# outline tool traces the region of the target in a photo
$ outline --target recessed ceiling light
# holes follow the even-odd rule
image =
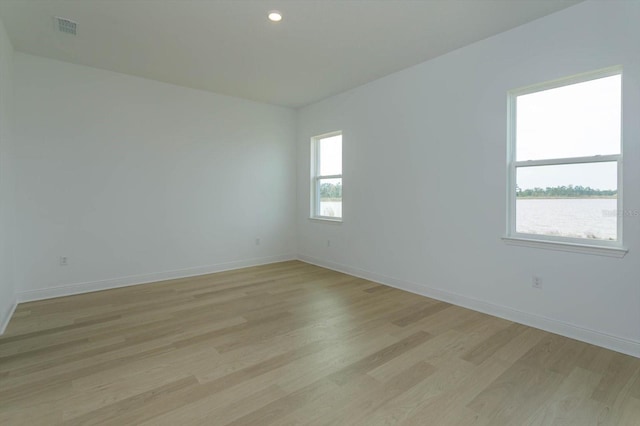
[[[273,10],[268,13],[268,19],[273,22],[280,22],[282,19],[282,13],[276,10]]]

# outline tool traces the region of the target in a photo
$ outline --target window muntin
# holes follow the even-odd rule
[[[311,214],[312,218],[340,221],[342,218],[342,132],[335,132],[312,138],[312,199]]]
[[[514,237],[605,246],[621,246],[622,218],[615,213],[622,210],[621,179],[622,156],[621,146],[621,69],[615,68],[510,92],[509,211],[508,235]]]

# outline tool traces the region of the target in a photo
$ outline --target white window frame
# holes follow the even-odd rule
[[[538,92],[616,75],[624,75],[621,65],[608,68],[508,91],[508,131],[507,164],[508,173],[507,184],[507,226],[505,242],[516,245],[618,257],[624,256],[628,250],[623,248],[623,215],[617,214],[617,240],[611,241],[522,233],[516,231],[516,201],[517,169],[525,167],[598,163],[605,162],[617,162],[617,212],[623,212],[623,154],[622,131],[620,143],[620,154],[565,158],[551,158],[539,160],[517,161],[516,151],[517,147],[516,133],[517,119],[517,97]],[[620,126],[622,130],[622,113]]]
[[[344,213],[344,209],[341,217],[323,216],[319,214],[320,210],[320,181],[323,179],[329,179],[342,178],[344,174],[328,175],[320,175],[320,141],[334,136],[343,135],[343,131],[334,131],[328,133],[322,134],[311,138],[311,188],[310,192],[311,196],[311,207],[310,219],[339,223],[343,221]],[[343,180],[343,187],[344,185],[344,178]]]

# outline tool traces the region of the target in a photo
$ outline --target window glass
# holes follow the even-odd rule
[[[608,77],[518,96],[516,108],[517,118],[516,136],[517,144],[517,161],[537,160],[548,158],[562,158],[620,154],[621,88],[621,75],[615,75]]]

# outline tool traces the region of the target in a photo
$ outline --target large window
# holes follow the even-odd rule
[[[311,214],[312,218],[339,221],[342,219],[342,132],[334,132],[332,133],[323,135],[312,138],[311,145],[312,173],[312,187]]]
[[[622,159],[621,142],[621,96],[622,76],[620,67],[520,89],[510,92],[509,147],[509,188],[508,237],[594,246],[621,246],[622,217],[617,213],[622,211],[621,176]]]

